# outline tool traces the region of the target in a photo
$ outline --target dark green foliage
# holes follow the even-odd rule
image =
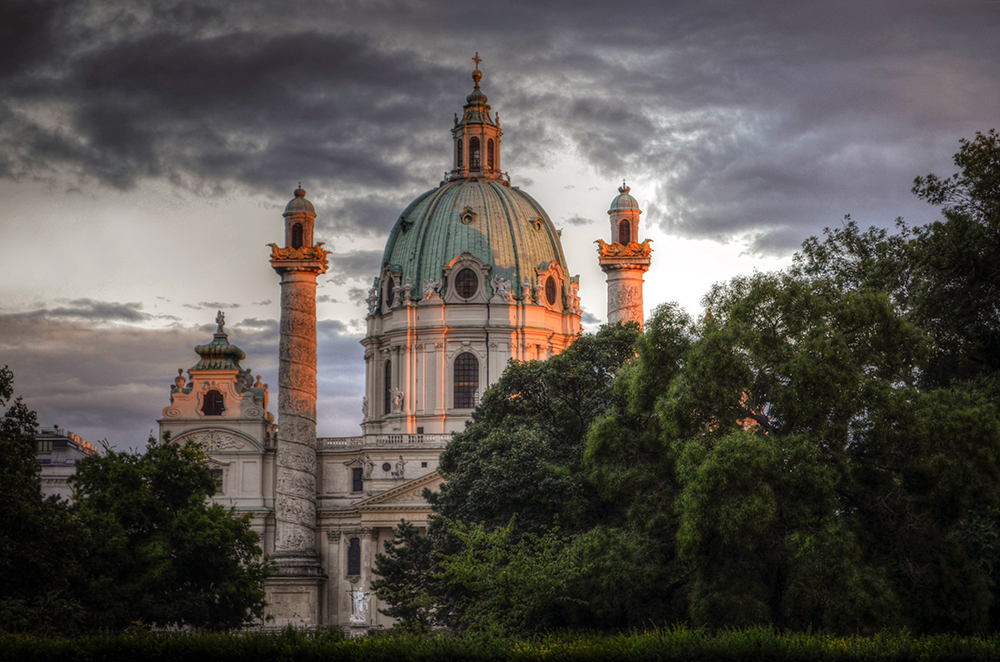
[[[81,540],[81,531],[63,503],[42,499],[35,436],[37,421],[35,414],[18,397],[6,410],[0,420],[0,553],[0,631],[17,632],[46,632],[55,627],[73,633],[80,625],[82,614],[79,604],[72,599],[71,590],[78,577],[78,556]],[[0,372],[0,407],[6,406],[13,396],[13,375],[6,365]]]
[[[439,583],[434,578],[434,549],[431,540],[410,523],[403,519],[396,528],[394,537],[384,543],[384,553],[376,553],[374,571],[378,577],[372,581],[371,587],[379,599],[390,606],[380,612],[398,620],[400,629],[417,634],[428,633],[435,618],[435,600],[433,596],[440,591]]]
[[[76,515],[88,532],[85,589],[79,597],[90,615],[91,628],[120,629],[135,621],[160,627],[186,625],[226,630],[248,624],[263,616],[263,581],[267,569],[261,562],[257,534],[250,529],[250,515],[236,516],[219,505],[208,505],[205,500],[214,493],[214,480],[200,448],[190,442],[184,445],[161,443],[151,438],[145,454],[125,453],[106,449],[103,456],[91,456],[78,463],[74,479]]]
[[[884,633],[870,637],[838,637],[821,634],[780,634],[764,628],[710,632],[679,627],[668,629],[646,629],[625,635],[608,636],[574,633],[560,633],[529,639],[508,638],[476,634],[459,637],[387,636],[347,639],[333,632],[306,633],[286,630],[280,634],[136,634],[91,636],[69,639],[0,635],[0,662],[103,660],[110,662],[202,660],[244,662],[282,660],[429,661],[561,660],[585,662],[652,660],[672,662],[745,660],[859,662],[869,661],[985,661],[995,659],[1000,642],[997,637],[981,638],[946,635],[927,637]]]
[[[516,532],[536,531],[557,521],[565,533],[588,527],[603,514],[581,470],[586,436],[592,421],[608,409],[616,399],[612,387],[614,377],[631,355],[638,330],[634,325],[603,328],[597,335],[580,337],[570,348],[545,362],[510,363],[499,382],[487,390],[468,428],[454,438],[441,456],[440,472],[447,480],[440,493],[431,495],[431,502],[444,518],[484,524],[489,529],[505,525],[517,514]]]

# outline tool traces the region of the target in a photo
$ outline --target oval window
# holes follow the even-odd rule
[[[553,306],[556,304],[557,292],[556,280],[551,276],[549,276],[546,281],[545,286],[545,293],[548,303]]]
[[[386,305],[391,308],[394,302],[394,298],[395,294],[394,292],[395,286],[394,279],[390,276],[387,286],[386,297]]]
[[[457,275],[455,279],[456,293],[463,298],[469,298],[476,294],[478,287],[478,277],[472,269],[464,268]]]

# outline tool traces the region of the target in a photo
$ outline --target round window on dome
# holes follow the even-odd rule
[[[463,298],[469,298],[475,295],[478,289],[479,279],[473,270],[468,268],[463,268],[457,275],[455,279],[456,293]]]
[[[545,293],[548,303],[553,306],[556,304],[557,292],[557,287],[555,279],[551,276],[549,276],[546,281],[545,286]]]
[[[386,305],[391,308],[394,302],[394,296],[395,284],[394,280],[391,276],[388,281],[386,293],[385,297],[386,301]]]

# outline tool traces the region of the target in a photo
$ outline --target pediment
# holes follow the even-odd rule
[[[437,489],[444,481],[436,470],[424,476],[406,482],[391,489],[363,500],[355,504],[354,508],[360,511],[398,507],[428,507],[427,501],[423,497],[424,488]]]
[[[263,445],[244,435],[230,430],[218,428],[202,428],[185,432],[172,439],[170,443],[183,443],[190,440],[201,446],[207,454],[212,454],[223,452],[263,452]]]

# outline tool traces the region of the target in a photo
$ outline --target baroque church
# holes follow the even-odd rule
[[[545,360],[567,348],[581,332],[579,278],[572,275],[557,231],[545,210],[501,169],[501,126],[483,93],[477,53],[473,89],[452,128],[453,166],[445,180],[410,203],[395,222],[367,300],[363,419],[358,437],[317,438],[316,288],[318,276],[327,270],[327,251],[313,237],[315,210],[300,186],[284,210],[284,245],[271,244],[271,265],[280,278],[281,304],[277,424],[268,387],[240,365],[246,354],[229,341],[220,312],[212,341],[194,348],[200,359],[185,375],[180,369],[159,423],[160,437],[179,443],[190,439],[205,447],[218,484],[214,500],[239,512],[251,512],[265,551],[276,564],[266,586],[270,625],[329,626],[360,629],[392,625],[371,589],[374,557],[402,518],[424,528],[431,510],[421,494],[439,487],[438,458],[453,433],[464,429],[483,391],[498,380],[509,361]],[[638,242],[639,206],[624,185],[609,207],[610,243],[598,238],[598,259],[608,278],[608,322],[643,321],[642,276],[651,264],[649,240]]]

